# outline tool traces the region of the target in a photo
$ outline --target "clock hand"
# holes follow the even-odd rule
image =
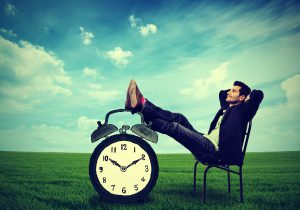
[[[140,158],[136,160],[135,160],[126,167],[126,169],[127,169],[138,162],[143,159],[143,158],[144,157]]]
[[[112,160],[110,157],[109,159],[113,164],[114,165],[118,166],[119,168],[123,167],[118,163],[116,162],[118,161]]]

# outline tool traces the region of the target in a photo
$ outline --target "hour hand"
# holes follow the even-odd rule
[[[109,159],[113,164],[114,165],[118,166],[120,169],[122,167],[117,161],[113,160],[110,158]]]

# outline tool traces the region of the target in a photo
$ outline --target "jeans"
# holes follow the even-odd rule
[[[173,138],[181,144],[190,151],[194,156],[200,160],[206,161],[208,159],[217,159],[218,154],[213,143],[210,140],[203,136],[203,134],[195,130],[188,120],[185,116],[179,113],[173,113],[169,111],[161,109],[153,104],[147,99],[146,103],[142,107],[141,112],[143,115],[146,123],[152,122],[151,128],[156,131],[167,135]]]

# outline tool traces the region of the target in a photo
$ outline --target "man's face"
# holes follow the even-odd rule
[[[240,91],[241,87],[239,86],[233,86],[227,93],[226,103],[227,101],[230,104],[234,104],[242,102],[245,98],[245,96],[244,95],[240,96]]]

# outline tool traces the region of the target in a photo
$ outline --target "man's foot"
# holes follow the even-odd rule
[[[129,84],[129,86],[127,92],[125,104],[125,109],[130,109],[128,110],[134,109],[139,105],[141,105],[144,100],[145,100],[138,87],[135,81],[136,80],[131,80]]]
[[[125,109],[130,110],[131,106],[130,105],[130,98],[127,90],[125,105]]]

